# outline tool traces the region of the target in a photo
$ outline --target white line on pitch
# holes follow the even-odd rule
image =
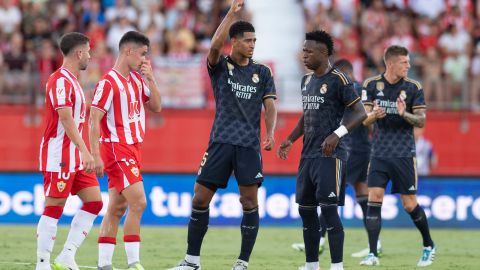
[[[14,262],[0,261],[0,264],[4,264],[19,265],[35,265],[35,263],[27,262]],[[88,269],[97,269],[97,267],[95,266],[87,266],[79,265],[79,268]],[[126,270],[128,269],[124,269],[116,268],[118,270]]]

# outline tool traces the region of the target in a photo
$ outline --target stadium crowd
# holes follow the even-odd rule
[[[56,40],[66,32],[79,31],[87,34],[91,38],[92,58],[86,75],[82,79],[87,95],[92,93],[95,83],[113,64],[118,42],[123,33],[135,29],[146,33],[152,42],[151,57],[168,57],[185,58],[197,54],[205,54],[210,44],[210,38],[228,9],[230,0],[86,0],[82,1],[38,0],[0,0],[0,103],[7,104],[43,103],[43,87],[48,77],[60,64],[59,55],[56,48]],[[480,1],[456,0],[297,0],[304,6],[305,31],[322,28],[334,35],[336,46],[336,58],[346,58],[354,64],[356,80],[362,80],[384,69],[382,57],[384,49],[389,45],[398,44],[407,47],[411,52],[411,77],[422,81],[428,106],[438,110],[469,110],[480,111],[480,19]],[[241,16],[247,20],[252,16],[245,10]],[[208,81],[205,85],[205,92],[209,92]]]

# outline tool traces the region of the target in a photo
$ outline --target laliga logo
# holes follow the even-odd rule
[[[131,120],[135,120],[139,118],[140,116],[140,109],[139,102],[137,101],[131,101],[129,105],[128,116],[130,121]]]

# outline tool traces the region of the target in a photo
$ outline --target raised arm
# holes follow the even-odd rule
[[[208,63],[212,66],[216,65],[219,61],[221,53],[223,46],[228,34],[230,27],[234,21],[235,17],[235,13],[237,13],[242,8],[244,4],[244,0],[234,0],[232,3],[230,8],[228,12],[217,29],[212,39],[211,46],[208,56]]]
[[[272,98],[265,98],[263,102],[265,109],[265,122],[266,126],[267,134],[266,138],[264,142],[264,149],[268,151],[272,150],[274,147],[275,142],[274,137],[274,133],[276,125],[277,116],[277,112],[274,99]]]
[[[281,143],[280,147],[278,148],[277,155],[280,159],[286,160],[288,158],[288,154],[292,147],[294,142],[299,138],[304,135],[304,115],[302,114],[295,127],[285,140]]]
[[[76,124],[72,116],[72,108],[68,107],[65,107],[57,109],[58,116],[59,114],[59,119],[63,126],[68,137],[74,144],[79,150],[82,157],[82,160],[85,171],[90,172],[93,170],[94,161],[92,156],[88,150],[84,141],[81,136],[79,132]]]
[[[95,173],[99,176],[103,176],[104,166],[100,153],[100,146],[99,142],[100,136],[100,122],[106,113],[101,110],[97,108],[92,106],[90,112],[90,119],[89,136],[91,153],[92,153],[94,161],[94,169]]]

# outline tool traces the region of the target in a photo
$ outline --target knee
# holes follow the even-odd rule
[[[103,207],[103,203],[101,200],[99,201],[85,202],[81,208],[82,210],[90,213],[96,215],[100,212]]]
[[[403,206],[406,212],[410,213],[416,208],[417,204],[416,202],[406,201],[402,201]]]
[[[239,200],[242,205],[243,209],[246,210],[254,209],[254,208],[258,207],[258,204],[256,196],[241,195]]]
[[[318,219],[317,206],[304,206],[300,205],[298,209],[299,210],[299,214],[302,219],[302,220],[309,219]]]
[[[122,202],[124,203],[119,203],[114,205],[110,204],[109,206],[109,210],[108,212],[112,215],[118,218],[120,218],[124,215],[127,208],[127,202]]]
[[[129,211],[140,213],[143,213],[147,205],[146,198],[143,198],[141,199],[129,204],[128,207],[129,207]]]
[[[210,201],[206,198],[197,194],[195,194],[192,201],[192,207],[196,209],[207,209],[209,206]]]

